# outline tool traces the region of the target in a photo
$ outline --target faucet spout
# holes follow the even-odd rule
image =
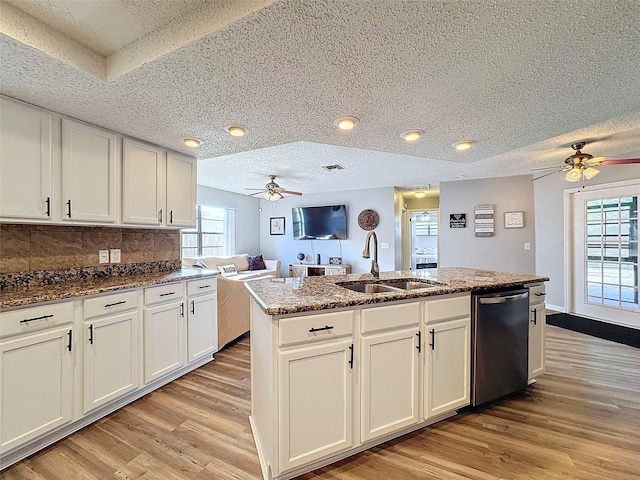
[[[377,236],[374,231],[369,231],[367,235],[365,243],[365,247],[363,251],[363,258],[370,258],[370,241],[373,236],[374,243],[373,246],[374,248],[374,257],[372,261],[371,273],[375,278],[379,277],[378,254],[378,245]]]

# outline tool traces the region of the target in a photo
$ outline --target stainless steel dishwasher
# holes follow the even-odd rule
[[[472,380],[471,405],[476,406],[525,388],[528,382],[529,290],[524,288],[515,290],[476,294],[472,295]]]

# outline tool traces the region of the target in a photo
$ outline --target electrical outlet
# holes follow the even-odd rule
[[[384,243],[381,243],[380,248],[385,249],[390,247],[390,244],[386,242],[382,242]]]
[[[527,242],[528,243],[524,243],[524,250],[531,250],[531,244]]]
[[[99,250],[99,262],[100,264],[104,264],[109,263],[109,250]]]
[[[110,251],[110,255],[111,263],[120,263],[121,261],[121,249],[111,249]]]

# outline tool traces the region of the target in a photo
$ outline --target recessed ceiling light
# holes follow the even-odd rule
[[[237,137],[243,136],[245,134],[245,130],[242,126],[236,125],[231,125],[226,128],[228,133],[232,136]]]
[[[346,117],[343,117],[339,119],[335,122],[335,125],[342,130],[352,130],[359,122],[359,120],[355,117],[350,116]]]
[[[463,141],[455,143],[452,147],[459,151],[462,151],[470,149],[475,143],[475,141],[470,140],[468,141]]]
[[[184,144],[189,147],[194,148],[198,147],[201,143],[202,142],[198,139],[194,138],[186,138],[182,140]]]
[[[422,136],[424,132],[420,130],[412,130],[402,133],[401,135],[404,140],[408,142],[412,142],[416,141]]]

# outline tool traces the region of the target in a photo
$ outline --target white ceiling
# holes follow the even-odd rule
[[[435,184],[450,180],[526,174],[536,167],[562,164],[574,141],[590,140],[585,152],[617,158],[640,157],[640,5],[636,0],[444,1],[372,0],[105,0],[101,1],[3,0],[0,18],[0,87],[3,94],[198,157],[199,183],[224,190],[246,193],[244,188],[264,186],[270,173],[287,189],[308,193],[375,187]],[[350,133],[339,132],[333,122],[343,114],[359,117],[360,124]],[[417,144],[406,144],[399,134],[417,128],[426,132]],[[450,145],[465,138],[477,141],[474,150],[456,153]],[[224,127],[235,123],[245,126],[248,134],[240,138],[229,137]],[[180,141],[190,135],[204,140],[197,150],[186,149]],[[339,163],[346,169],[327,172],[321,166]]]

